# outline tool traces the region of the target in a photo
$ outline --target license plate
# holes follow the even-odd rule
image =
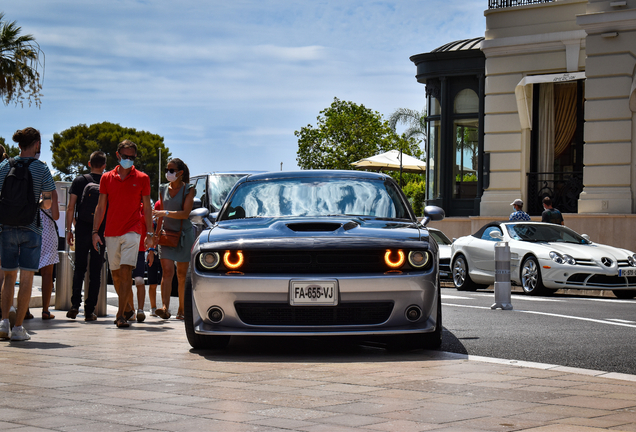
[[[305,305],[321,305],[332,306],[338,304],[338,285],[336,280],[323,280],[321,281],[309,280],[307,281],[291,281],[290,286],[290,305],[300,306]]]
[[[624,269],[619,269],[619,277],[622,276],[624,277],[629,276],[636,276],[636,268],[628,268]]]

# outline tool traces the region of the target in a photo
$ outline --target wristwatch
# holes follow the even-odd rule
[[[155,235],[154,232],[148,232],[147,231],[146,236],[151,237],[153,237]]]

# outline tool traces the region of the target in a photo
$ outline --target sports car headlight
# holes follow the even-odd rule
[[[629,255],[627,259],[629,264],[629,265],[633,267],[636,266],[636,254],[630,256]]]
[[[555,262],[559,264],[563,264],[566,262],[564,258],[561,254],[557,252],[551,251],[549,254],[550,258]]]
[[[573,265],[576,265],[576,260],[571,256],[566,254],[562,256],[567,264]]]
[[[223,257],[223,262],[226,267],[231,270],[237,270],[243,265],[244,261],[244,257],[242,251],[236,251],[235,256],[230,252],[232,251],[226,251]]]
[[[429,252],[425,251],[411,251],[408,255],[408,259],[410,264],[415,268],[420,268],[424,267],[428,264],[430,260],[430,256]]]
[[[393,251],[389,249],[385,252],[384,258],[385,264],[392,269],[398,269],[402,267],[406,261],[404,251],[402,250]]]
[[[220,262],[220,258],[218,252],[204,252],[199,254],[198,260],[200,265],[207,270],[213,270],[218,266]]]

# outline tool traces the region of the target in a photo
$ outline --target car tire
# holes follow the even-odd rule
[[[621,299],[632,299],[636,297],[636,290],[613,290],[614,295],[618,298]]]
[[[470,276],[467,261],[464,255],[458,254],[453,261],[451,270],[452,272],[452,279],[455,286],[458,291],[475,291],[480,288],[484,288],[486,285],[477,284],[473,282]]]
[[[184,324],[188,341],[193,349],[221,349],[226,348],[230,340],[230,336],[214,336],[197,334],[194,329],[194,307],[192,291],[192,283],[186,285],[185,291],[184,316]]]
[[[533,256],[528,256],[523,262],[520,272],[521,287],[526,295],[543,295],[548,292],[542,282],[541,271],[537,259]]]

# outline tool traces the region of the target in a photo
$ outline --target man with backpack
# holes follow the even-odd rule
[[[90,253],[89,281],[84,309],[85,321],[94,321],[98,318],[94,312],[98,298],[101,282],[101,271],[104,260],[104,247],[97,251],[92,246],[92,234],[94,214],[99,198],[99,187],[101,178],[106,166],[106,154],[101,151],[96,151],[91,154],[88,164],[91,173],[77,176],[72,183],[69,194],[69,201],[66,213],[66,238],[69,245],[75,244],[75,263],[71,302],[72,307],[65,315],[71,319],[75,319],[79,311],[83,283],[88,264],[88,258]],[[99,232],[100,238],[104,238],[105,221],[100,227]],[[75,219],[75,240],[71,228]]]
[[[560,211],[552,206],[552,202],[550,197],[547,196],[543,198],[542,202],[544,209],[542,216],[542,222],[546,222],[555,224],[564,225],[564,220],[562,215]]]
[[[10,339],[14,341],[30,340],[30,336],[22,325],[30,301],[34,274],[39,267],[42,233],[42,226],[39,209],[50,209],[55,191],[55,183],[47,166],[39,160],[41,145],[40,132],[31,127],[15,132],[12,139],[19,145],[21,152],[19,157],[7,159],[0,164],[0,222],[3,226],[2,235],[2,269],[6,273],[2,293],[2,317],[9,317],[9,312],[13,303],[15,283],[20,269],[20,285],[18,295],[18,306],[15,324],[12,330],[8,318],[0,321],[0,339]]]

